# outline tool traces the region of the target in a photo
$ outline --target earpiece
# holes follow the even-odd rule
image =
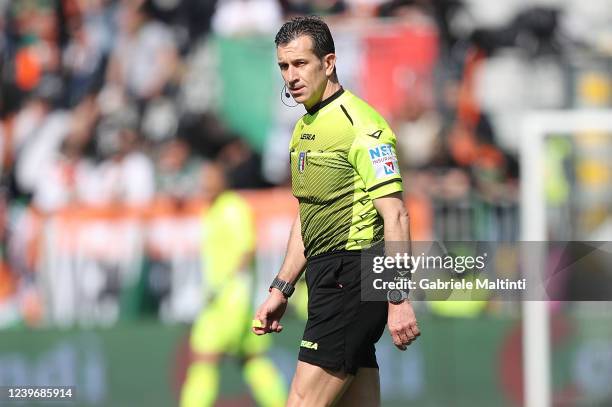
[[[294,105],[289,105],[285,100],[286,97],[286,99],[290,99],[291,98],[291,94],[288,91],[286,84],[283,87],[282,91],[281,89],[281,96],[280,98],[282,103],[287,106],[290,107],[295,107],[300,104],[296,102],[296,104]],[[283,96],[284,93],[284,97],[285,97],[284,99]]]

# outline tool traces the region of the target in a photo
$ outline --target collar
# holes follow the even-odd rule
[[[308,114],[310,115],[314,115],[316,113],[321,109],[329,104],[341,96],[344,92],[344,91],[343,87],[340,87],[340,89],[326,99],[319,102],[312,106],[310,109],[306,109]]]

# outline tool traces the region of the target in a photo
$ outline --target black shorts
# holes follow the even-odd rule
[[[375,343],[380,339],[387,321],[387,302],[361,302],[360,266],[361,260],[360,252],[343,251],[316,256],[307,260],[306,279],[308,290],[308,319],[303,335],[298,360],[335,371],[341,371],[355,375],[359,367],[378,368],[375,352]]]

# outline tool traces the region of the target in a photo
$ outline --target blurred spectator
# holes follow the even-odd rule
[[[15,175],[18,187],[21,193],[33,193],[40,180],[46,177],[45,169],[49,168],[61,146],[64,139],[71,131],[77,133],[84,138],[90,137],[94,125],[98,117],[98,106],[96,102],[96,95],[87,95],[73,111],[59,110],[52,111],[45,115],[44,109],[49,108],[44,106],[38,109],[43,109],[38,127],[24,139],[16,164]]]
[[[253,34],[272,33],[277,29],[281,22],[281,10],[277,0],[225,0],[218,3],[212,22],[213,31],[217,34],[228,36],[237,36],[245,34]]]
[[[117,41],[117,34],[114,29],[114,20],[117,9],[115,0],[76,0],[79,6],[80,14],[78,18],[81,22],[86,35],[91,42],[91,45],[99,49],[105,55],[111,52],[113,44]],[[72,35],[69,31],[67,35]]]
[[[153,200],[155,189],[154,167],[150,158],[138,149],[140,137],[136,130],[131,128],[124,128],[110,136],[114,137],[115,148],[110,157],[101,164],[98,171],[93,202],[98,205],[113,204],[125,204],[129,206],[141,206]]]
[[[441,49],[446,53],[445,57],[453,58],[453,53],[457,53],[456,48],[458,42],[463,41],[466,34],[471,29],[472,17],[466,9],[465,1],[461,0],[438,0],[436,1],[429,1],[429,6],[426,7],[436,20],[441,41]]]
[[[59,73],[61,57],[58,41],[58,20],[52,2],[40,2],[25,0],[26,1],[11,2],[9,12],[12,18],[10,26],[11,33],[14,37],[13,74],[15,83],[21,91],[25,92],[35,89],[44,74]]]
[[[8,0],[0,0],[0,55],[2,58],[0,61],[0,67],[4,62],[4,52],[6,47],[5,22],[5,15],[8,5]]]
[[[80,203],[87,200],[87,194],[92,184],[94,175],[91,163],[84,159],[83,154],[86,140],[76,133],[71,133],[63,140],[57,157],[47,167],[42,169],[46,176],[39,178],[34,192],[33,203],[38,209],[48,212],[63,208],[71,204]]]
[[[198,40],[210,31],[211,25],[211,20],[215,10],[216,4],[221,2],[216,0],[182,0],[178,1],[158,0],[149,0],[151,14],[156,18],[171,26],[180,49],[181,56],[191,52],[193,46],[198,44]]]
[[[60,85],[50,77],[40,83],[38,87],[25,102],[20,110],[16,114],[13,126],[12,145],[14,154],[18,154],[35,134],[43,123],[47,116],[52,110],[54,106],[54,102],[60,97]]]
[[[235,136],[219,116],[212,112],[208,112],[201,114],[190,114],[186,115],[181,118],[178,133],[192,148],[197,155],[210,159],[214,159],[225,145],[232,141]]]
[[[347,3],[343,0],[285,0],[283,5],[284,13],[288,15],[318,15],[322,16],[342,14],[348,11]]]
[[[400,16],[405,15],[411,13],[414,9],[419,9],[419,11],[430,11],[433,2],[429,0],[392,0],[384,3],[379,6],[378,11],[378,15],[383,17]]]
[[[71,22],[70,31],[70,41],[63,54],[63,63],[66,77],[66,90],[67,106],[73,106],[79,102],[86,93],[95,87],[100,85],[104,69],[105,53],[104,44],[99,40],[94,37],[94,31],[87,26],[83,20],[78,19]]]
[[[261,175],[261,157],[253,151],[244,140],[236,138],[228,143],[222,148],[217,157],[217,161],[226,173],[230,187],[234,189],[259,188],[267,185]]]
[[[257,151],[265,151],[266,180],[288,187],[287,139],[300,109],[289,109],[277,99],[283,82],[262,77],[275,68],[272,37],[284,17],[293,14],[319,14],[331,18],[359,17],[332,28],[338,31],[339,67],[346,86],[357,94],[380,89],[380,104],[388,106],[396,135],[409,197],[418,199],[423,211],[410,211],[423,221],[426,238],[512,239],[519,235],[506,224],[517,224],[518,203],[517,124],[526,110],[577,107],[603,108],[611,106],[612,9],[608,0],[561,0],[542,2],[471,0],[0,0],[0,244],[0,296],[13,295],[15,308],[29,301],[31,288],[39,286],[35,250],[39,250],[43,218],[35,219],[27,203],[49,212],[75,202],[145,206],[155,197],[170,198],[178,212],[188,213],[202,157],[222,166],[233,188],[262,188],[270,185],[261,176],[262,159]],[[570,165],[593,167],[597,163],[576,161],[565,142],[547,142],[544,159],[548,168],[546,190],[549,223],[563,225],[554,236],[567,236],[573,226],[566,221],[584,203],[578,185],[592,189],[591,177],[602,177],[600,191],[588,194],[594,206],[596,193],[607,196],[606,179],[593,169],[571,172]],[[236,104],[237,98],[259,108],[244,127],[228,111],[247,116]],[[188,245],[189,233],[162,230],[161,234],[176,247]],[[255,152],[236,130],[247,131],[261,128],[262,137]],[[593,206],[593,213],[584,212],[596,229],[601,210]],[[249,91],[244,84],[263,84],[263,89],[276,89],[269,99],[261,88]],[[601,145],[586,141],[584,146],[607,158]],[[20,312],[37,316],[36,300],[32,302]],[[229,75],[226,63],[236,68],[237,75]],[[28,274],[32,281],[14,278]],[[249,57],[234,60],[233,53]]]
[[[120,36],[115,44],[107,72],[107,86],[117,87],[116,91],[124,97],[132,98],[141,104],[164,94],[172,79],[178,64],[176,42],[171,32],[167,26],[150,18],[146,4],[141,1],[122,1],[119,12]]]
[[[164,97],[160,97],[149,103],[141,115],[141,130],[143,135],[146,139],[156,143],[169,139],[176,133],[178,126],[178,110],[175,102],[170,98]]]
[[[386,1],[384,0],[346,0],[347,5],[351,9],[352,13],[358,16],[367,17],[375,16],[377,8]]]
[[[406,100],[405,107],[398,117],[399,121],[396,127],[396,133],[398,141],[398,151],[401,156],[401,162],[403,166],[415,168],[422,168],[431,162],[436,151],[440,146],[440,134],[442,127],[442,120],[439,113],[431,106],[426,106],[421,97],[417,97],[411,98]]]
[[[201,165],[199,160],[191,156],[191,152],[190,148],[186,142],[177,138],[164,143],[161,147],[157,161],[156,174],[156,189],[159,196],[163,198],[168,198],[178,201],[183,201],[196,195],[199,183],[198,178]]]

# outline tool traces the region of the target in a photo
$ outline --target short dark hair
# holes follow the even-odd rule
[[[335,45],[330,31],[328,26],[320,17],[314,16],[300,16],[292,19],[284,24],[278,32],[275,38],[275,42],[276,46],[287,44],[302,35],[306,35],[311,38],[313,45],[313,53],[321,60],[326,54],[335,53]]]

